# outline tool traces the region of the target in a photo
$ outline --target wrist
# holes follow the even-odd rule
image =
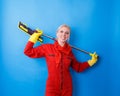
[[[93,62],[90,60],[87,61],[90,67],[91,66],[93,65]]]

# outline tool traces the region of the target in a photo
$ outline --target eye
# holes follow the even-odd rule
[[[63,33],[63,30],[61,30],[60,33]]]
[[[67,35],[71,33],[69,32],[65,32],[66,35],[67,33]]]

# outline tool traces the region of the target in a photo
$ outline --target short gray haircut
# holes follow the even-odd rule
[[[63,24],[59,26],[56,32],[57,32],[63,27],[65,27],[69,29],[70,30],[71,30],[69,26],[65,24]]]

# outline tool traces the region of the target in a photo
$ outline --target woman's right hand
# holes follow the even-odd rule
[[[43,33],[43,31],[41,30],[35,30],[35,32],[30,36],[29,41],[33,42],[35,44],[39,38]],[[42,42],[42,39],[41,40]]]

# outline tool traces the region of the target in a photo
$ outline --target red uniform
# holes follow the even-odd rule
[[[48,70],[48,77],[46,87],[46,96],[72,96],[72,81],[71,76],[69,70],[70,67],[72,67],[75,71],[80,72],[84,71],[85,69],[89,67],[89,64],[86,62],[82,63],[77,61],[74,56],[71,50],[71,47],[67,43],[62,47],[59,45],[57,41],[53,44],[44,44],[40,46],[33,48],[34,43],[33,43],[29,41],[26,46],[24,52],[26,55],[32,58],[36,58],[45,57],[46,59]]]

